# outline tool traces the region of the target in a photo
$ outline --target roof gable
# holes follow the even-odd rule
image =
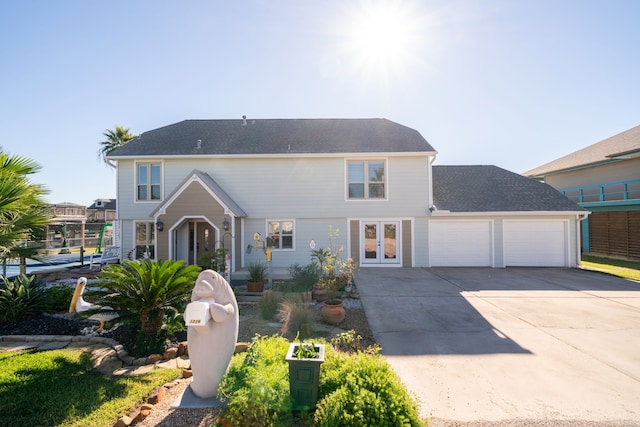
[[[571,201],[551,186],[495,166],[481,165],[469,166],[433,166],[433,197],[435,206],[439,210],[447,210],[453,212],[492,212],[555,211],[564,212],[571,211],[584,212],[583,208]]]
[[[522,175],[533,177],[541,177],[549,174],[582,167],[615,161],[619,161],[632,156],[636,157],[640,156],[640,125],[601,141],[528,171]]]
[[[258,120],[187,120],[143,133],[138,137],[109,154],[108,158],[119,158],[137,156],[182,156],[205,155],[260,155],[273,154],[298,155],[322,153],[373,153],[416,152],[435,153],[433,147],[415,130],[385,119],[266,119]]]
[[[174,203],[182,192],[186,189],[191,182],[198,181],[218,202],[225,209],[225,213],[229,213],[235,217],[246,217],[247,215],[242,209],[207,173],[197,170],[193,170],[162,203],[153,210],[149,216],[154,217],[159,213],[164,213],[167,207]]]

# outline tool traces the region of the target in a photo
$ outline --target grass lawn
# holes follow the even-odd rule
[[[153,392],[155,388],[180,376],[179,370],[157,368],[146,374],[137,376],[117,377],[104,376],[92,368],[90,355],[80,350],[63,349],[40,352],[0,353],[0,426],[83,426],[105,427],[113,425],[119,416],[127,414]]]
[[[591,256],[587,255],[582,255],[582,264],[584,268],[603,272],[620,277],[640,282],[640,261],[631,261],[621,260]]]

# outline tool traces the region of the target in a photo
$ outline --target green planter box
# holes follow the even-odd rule
[[[293,410],[297,411],[302,410],[306,410],[315,408],[318,398],[319,388],[319,377],[321,364],[324,362],[324,353],[325,349],[323,344],[314,344],[318,358],[298,358],[295,354],[300,343],[291,343],[285,359],[289,364],[289,372],[290,392],[293,402]]]

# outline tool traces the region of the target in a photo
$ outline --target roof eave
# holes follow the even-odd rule
[[[393,152],[347,152],[341,153],[337,152],[319,153],[275,153],[269,154],[265,153],[249,154],[216,154],[164,155],[159,154],[149,155],[106,156],[110,160],[152,159],[191,159],[214,158],[222,159],[235,158],[280,158],[284,157],[288,158],[305,157],[303,158],[314,157],[403,157],[408,156],[413,157],[417,156],[434,157],[437,155],[437,151],[433,151],[401,152],[395,151]]]
[[[584,210],[570,211],[484,211],[452,212],[448,210],[442,210],[438,209],[430,215],[434,217],[447,217],[454,216],[459,217],[468,216],[488,216],[492,217],[499,216],[581,216],[592,212]]]

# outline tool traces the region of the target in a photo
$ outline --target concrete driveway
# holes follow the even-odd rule
[[[356,277],[356,284],[373,333],[383,348],[383,353],[410,391],[414,393],[421,405],[421,415],[433,419],[434,425],[455,425],[460,422],[512,420],[519,424],[525,420],[583,423],[603,422],[609,425],[640,425],[640,284],[594,272],[575,269],[535,268],[433,268],[429,269],[361,268]]]

